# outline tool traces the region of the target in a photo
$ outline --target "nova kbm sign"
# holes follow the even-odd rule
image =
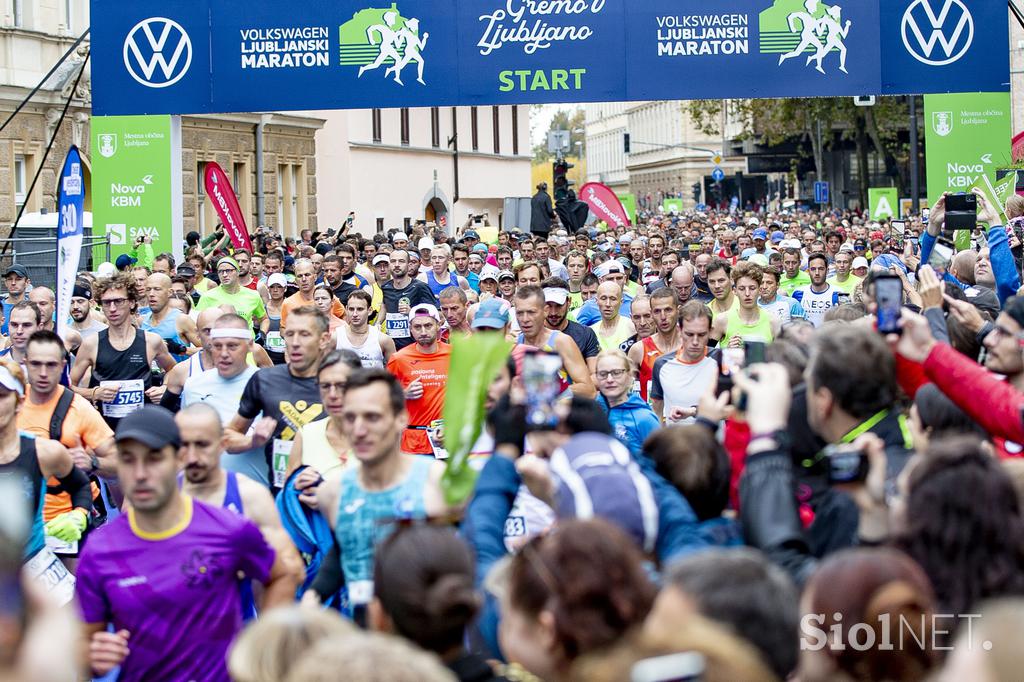
[[[642,0],[414,0],[282,2],[278,0],[93,0],[93,107],[97,114],[147,114],[585,101],[933,93],[963,90],[998,92],[1009,90],[1008,15],[1005,5],[993,0],[769,0]]]

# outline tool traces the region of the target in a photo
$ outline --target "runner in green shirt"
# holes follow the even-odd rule
[[[801,254],[799,249],[795,248],[786,248],[783,252],[783,273],[779,281],[779,290],[789,296],[797,289],[809,285],[811,282],[809,275],[805,272],[800,270],[801,260]]]
[[[234,307],[236,313],[244,318],[251,324],[258,325],[265,335],[269,329],[269,319],[267,315],[262,297],[255,291],[242,287],[239,283],[239,265],[232,257],[223,257],[218,261],[217,271],[221,284],[214,288],[202,294],[196,308],[199,312],[211,307],[223,305],[230,305]]]

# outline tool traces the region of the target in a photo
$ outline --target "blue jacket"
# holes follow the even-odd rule
[[[996,292],[1000,305],[1004,305],[1007,299],[1015,295],[1021,284],[1020,279],[1004,226],[1000,225],[990,226],[987,237],[991,264],[996,286]],[[920,235],[921,263],[927,263],[937,238],[925,232]],[[964,289],[968,286],[946,272],[944,279]]]
[[[660,421],[650,406],[638,395],[632,394],[626,402],[610,408],[607,400],[602,397],[597,401],[607,414],[610,423],[613,429],[613,436],[627,447],[636,459],[642,459],[642,446],[647,437],[656,429],[660,427]]]
[[[476,555],[476,581],[479,588],[490,570],[507,553],[504,542],[504,526],[522,481],[512,460],[501,456],[493,456],[487,462],[477,481],[474,495],[468,504],[461,531]],[[692,508],[682,495],[654,470],[653,466],[639,460],[641,469],[650,481],[658,504],[659,518],[658,536],[655,549],[659,561],[663,564],[675,558],[706,549],[709,545]],[[493,595],[485,594],[484,608],[478,623],[479,632],[495,657],[501,656],[496,634],[500,617],[497,601]]]

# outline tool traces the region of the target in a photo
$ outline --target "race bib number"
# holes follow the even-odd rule
[[[368,605],[373,598],[374,590],[374,585],[373,581],[365,580],[360,581],[354,581],[348,585],[348,597],[351,605]]]
[[[408,316],[400,313],[387,313],[385,319],[385,328],[387,335],[393,339],[401,339],[410,338],[409,321]]]
[[[436,460],[448,460],[449,454],[443,444],[444,438],[444,419],[433,420],[428,426],[427,431],[428,438]]]
[[[99,387],[104,388],[119,386],[117,393],[111,401],[102,403],[102,413],[104,417],[117,418],[122,418],[141,408],[144,403],[144,381],[140,379],[127,381],[102,381]]]
[[[280,488],[284,486],[286,479],[293,442],[280,439],[274,439],[272,451],[273,487]]]
[[[45,535],[45,545],[57,555],[73,555],[77,554],[79,546],[78,541],[67,542],[53,536]]]
[[[45,547],[23,565],[30,578],[40,584],[49,595],[61,606],[65,605],[71,601],[74,595],[75,587],[75,578],[67,569],[51,549]]]
[[[285,349],[285,342],[279,331],[270,331],[266,337],[266,346],[267,350],[284,353]]]
[[[524,517],[520,516],[510,516],[506,518],[504,532],[505,537],[521,537],[526,535],[526,522]]]

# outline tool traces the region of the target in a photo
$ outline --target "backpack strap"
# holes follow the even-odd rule
[[[62,386],[61,388],[63,392],[57,404],[51,417],[49,429],[49,438],[59,441],[62,435],[64,421],[68,413],[74,397],[74,391]]]

